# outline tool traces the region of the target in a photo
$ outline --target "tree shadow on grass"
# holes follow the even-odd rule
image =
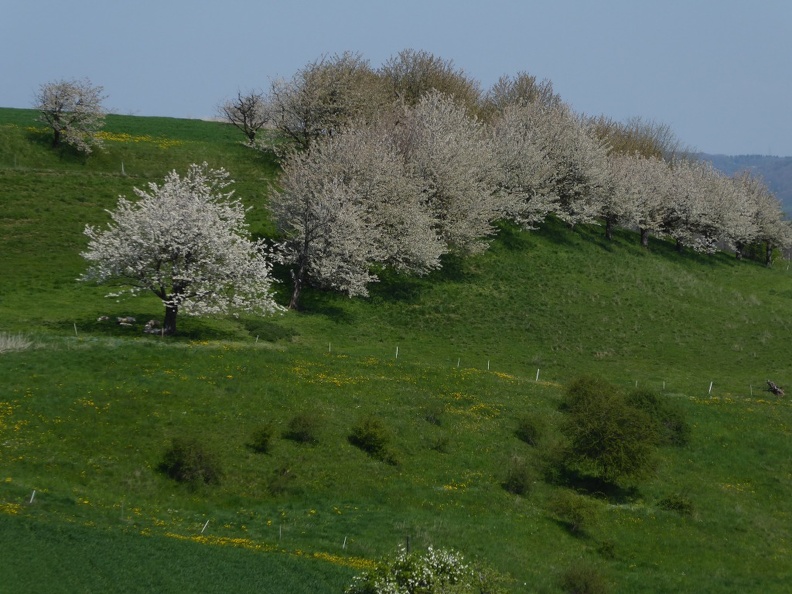
[[[369,288],[369,302],[375,304],[383,302],[400,302],[413,303],[417,302],[425,289],[432,285],[427,279],[403,274],[390,270],[384,270],[378,273],[379,282],[372,284]]]
[[[345,299],[347,300],[351,298],[325,290],[310,287],[306,287],[303,291],[301,297],[299,311],[301,315],[319,315],[324,316],[336,323],[348,324],[353,322],[357,318],[349,309],[342,306],[338,300]]]
[[[555,485],[569,487],[577,492],[596,498],[606,500],[612,503],[622,504],[634,501],[641,495],[638,489],[635,485],[626,486],[598,477],[586,474],[574,469],[564,467],[552,477],[552,481]]]
[[[240,340],[240,331],[236,328],[218,326],[213,318],[199,318],[179,315],[176,334],[171,336],[163,336],[161,332],[143,332],[150,319],[156,322],[156,329],[161,330],[163,315],[152,315],[151,312],[130,311],[120,315],[116,314],[94,318],[85,317],[68,320],[53,320],[45,322],[44,326],[62,335],[123,338],[149,338],[153,340],[164,339],[172,342],[201,340],[206,341]]]
[[[506,221],[502,221],[496,224],[497,233],[493,240],[493,244],[498,244],[508,251],[513,252],[526,251],[535,245],[528,236],[532,231],[525,230],[513,223]]]

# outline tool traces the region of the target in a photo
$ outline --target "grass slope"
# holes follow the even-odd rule
[[[448,260],[443,271],[423,280],[388,275],[361,301],[308,291],[305,311],[268,319],[182,319],[180,337],[164,340],[141,335],[143,321],[163,314],[155,298],[117,302],[104,299],[105,289],[79,284],[84,223],[103,224],[117,196],[197,160],[228,168],[251,211],[253,232],[271,233],[263,206],[275,163],[239,144],[240,134],[219,123],[114,116],[108,119],[107,151],[86,159],[51,151],[27,110],[0,110],[0,332],[24,333],[35,345],[27,350],[0,354],[0,502],[5,569],[11,589],[103,589],[122,582],[127,590],[250,589],[257,586],[267,591],[338,591],[351,574],[409,538],[412,546],[453,546],[512,575],[514,591],[557,592],[563,570],[590,563],[620,592],[783,592],[792,577],[790,558],[790,404],[763,391],[766,378],[787,386],[792,373],[789,346],[792,289],[785,264],[770,270],[728,257],[681,255],[659,240],[646,252],[627,231],[608,244],[597,227],[570,231],[552,222],[532,234],[504,226],[487,254],[465,261]],[[571,534],[550,510],[560,487],[543,480],[537,469],[528,495],[515,497],[501,487],[515,458],[536,469],[556,439],[562,386],[582,373],[597,373],[622,386],[650,387],[681,404],[693,427],[689,446],[662,450],[656,475],[636,487],[593,499],[600,519],[582,534]],[[173,437],[197,438],[216,454],[225,472],[221,485],[194,490],[175,484],[156,469]],[[395,466],[367,456],[347,440],[353,426],[366,415],[377,415],[389,429]],[[539,447],[529,447],[514,436],[517,419],[527,412],[545,417],[551,428]],[[299,412],[317,421],[316,443],[299,443],[284,436]],[[263,455],[248,447],[254,432],[266,424],[274,429],[271,450]],[[694,504],[691,517],[664,510],[660,501],[679,494]],[[132,329],[96,321],[100,315],[135,315],[140,323]],[[171,572],[159,557],[200,569],[200,573]],[[74,541],[86,543],[84,555],[71,550]],[[39,573],[48,558],[59,563]]]

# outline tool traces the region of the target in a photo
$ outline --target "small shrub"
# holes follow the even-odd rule
[[[271,442],[274,435],[274,431],[271,425],[264,425],[259,427],[252,433],[250,442],[249,442],[248,447],[255,452],[260,453],[269,453],[271,446]]]
[[[387,447],[390,440],[390,434],[382,421],[378,417],[372,416],[368,416],[363,418],[354,426],[348,439],[351,444],[366,452],[373,457],[390,463],[395,464],[396,462],[392,454]]]
[[[300,443],[317,443],[319,440],[319,433],[321,426],[319,415],[311,411],[306,411],[295,415],[289,422],[287,431],[284,433],[284,437]]]
[[[442,419],[443,411],[442,407],[436,406],[430,406],[425,410],[424,415],[424,419],[429,423],[438,426],[442,426]]]
[[[354,577],[352,583],[344,590],[345,594],[380,594],[386,592],[410,594],[428,594],[435,593],[456,594],[470,594],[476,592],[494,594],[506,593],[505,584],[507,580],[493,569],[466,561],[459,552],[429,547],[425,553],[409,553],[402,547],[395,558],[381,561],[375,569],[363,573]]]
[[[220,483],[222,472],[215,456],[204,447],[197,439],[174,438],[170,447],[165,453],[159,466],[159,470],[175,481],[188,484],[194,488],[202,484],[216,485]]]
[[[450,440],[447,435],[443,435],[434,439],[430,445],[430,449],[442,453],[448,453],[450,449]]]
[[[675,493],[667,496],[658,502],[658,507],[664,510],[674,512],[685,517],[692,517],[695,512],[695,508],[691,499],[685,493]]]
[[[569,490],[564,489],[554,495],[549,504],[549,510],[557,520],[564,524],[570,533],[574,535],[582,535],[595,523],[598,517],[599,507],[597,503],[589,498]]]
[[[508,467],[506,477],[503,483],[503,488],[509,492],[518,495],[527,495],[532,488],[536,478],[533,470],[529,464],[522,458],[516,456],[512,458]]]
[[[582,562],[577,562],[566,570],[560,577],[560,584],[563,591],[569,594],[606,594],[608,590],[607,582],[598,569],[592,565]]]
[[[599,542],[597,546],[597,551],[602,558],[609,560],[614,560],[616,557],[616,542],[610,539],[606,539]]]
[[[544,419],[536,415],[530,414],[526,414],[519,418],[517,424],[515,431],[515,435],[522,441],[531,446],[537,446],[545,431],[546,425]]]

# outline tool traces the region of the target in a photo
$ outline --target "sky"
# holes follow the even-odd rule
[[[551,81],[556,92],[580,114],[607,116],[619,122],[634,117],[670,126],[680,141],[689,148],[712,154],[792,156],[792,0],[391,0],[3,0],[0,15],[0,107],[30,108],[39,85],[57,80],[86,78],[105,89],[107,111],[120,114],[193,118],[213,117],[220,102],[240,91],[267,90],[275,78],[291,78],[299,69],[323,56],[349,51],[360,54],[375,69],[404,49],[424,50],[452,63],[487,89],[503,75],[513,76],[521,72]]]

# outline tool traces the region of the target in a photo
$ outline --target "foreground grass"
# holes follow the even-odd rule
[[[557,592],[561,572],[582,562],[594,565],[619,592],[783,592],[792,576],[790,557],[790,404],[763,391],[766,378],[787,386],[792,373],[788,340],[792,310],[789,272],[717,256],[678,255],[662,241],[643,251],[629,232],[606,244],[595,227],[569,231],[551,221],[535,234],[504,227],[488,253],[464,262],[448,260],[443,271],[425,280],[386,276],[364,301],[308,292],[305,311],[270,319],[181,320],[182,336],[165,340],[141,335],[144,320],[163,315],[156,299],[117,302],[104,299],[105,289],[79,285],[84,223],[104,223],[117,195],[205,157],[230,169],[249,205],[255,232],[269,233],[263,209],[271,163],[241,146],[228,128],[215,123],[121,117],[107,122],[110,133],[158,140],[108,142],[108,152],[83,162],[51,152],[23,129],[20,110],[0,110],[0,130],[14,151],[0,149],[1,248],[0,331],[32,344],[0,355],[0,532],[8,539],[5,560],[14,589],[99,589],[114,580],[132,589],[185,590],[259,586],[266,591],[337,591],[359,567],[402,544],[454,547],[513,576],[514,591]],[[566,382],[583,373],[599,373],[618,385],[649,387],[680,403],[693,427],[689,446],[661,450],[656,475],[642,484],[593,496],[599,521],[573,535],[550,510],[559,490],[582,485],[548,481],[540,470],[558,438],[558,402]],[[156,469],[173,437],[197,438],[217,456],[225,473],[220,486],[191,489],[168,479]],[[347,440],[354,423],[368,414],[380,418],[390,432],[394,466],[367,456]],[[527,446],[513,435],[517,420],[527,412],[542,416],[550,428],[538,447]],[[300,412],[318,419],[317,442],[304,444],[284,437],[291,419]],[[534,472],[526,496],[511,495],[501,486],[516,458]],[[265,424],[274,428],[271,450],[263,455],[248,447],[254,432]],[[200,567],[202,574],[171,573],[151,553]],[[664,509],[661,501],[675,495],[691,503],[689,516]],[[135,315],[136,329],[96,321],[100,315]],[[69,551],[74,540],[87,542],[84,556]],[[119,551],[97,562],[90,553],[105,549]],[[36,574],[47,558],[60,562]]]
[[[3,549],[14,553],[0,557],[0,569],[4,591],[33,592],[45,589],[49,592],[165,592],[173,591],[218,592],[257,590],[284,594],[340,591],[350,578],[351,570],[328,570],[328,564],[294,554],[265,555],[236,546],[207,546],[201,543],[118,529],[112,530],[91,526],[35,521],[4,516],[0,536]]]

